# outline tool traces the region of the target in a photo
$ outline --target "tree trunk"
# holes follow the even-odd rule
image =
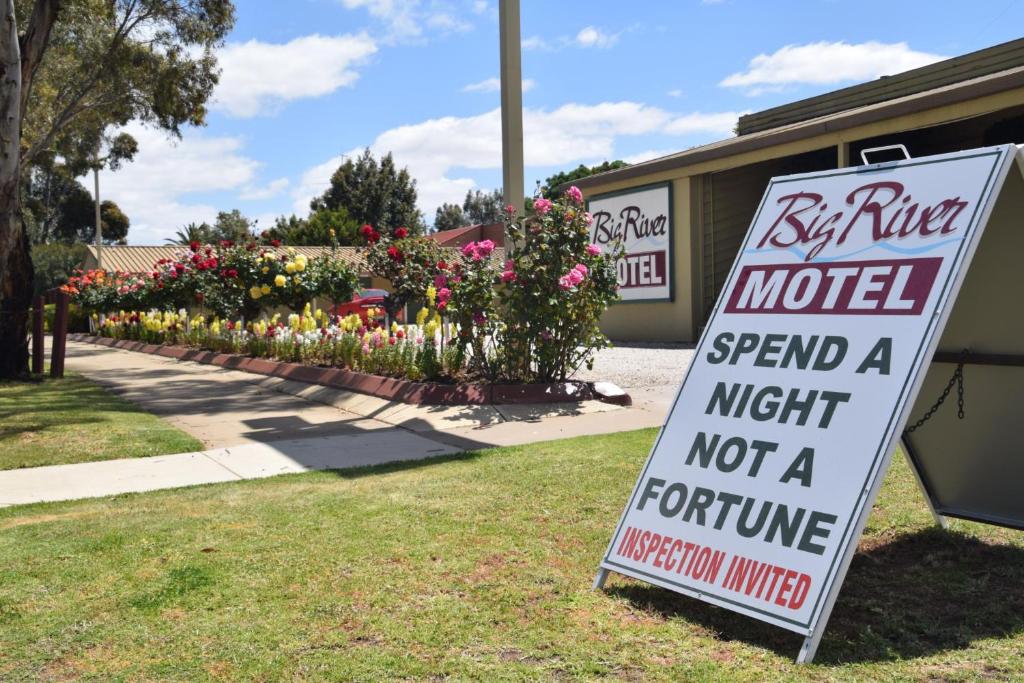
[[[6,0],[0,13],[0,378],[22,377],[28,374],[28,310],[32,292],[33,270],[20,209],[20,190],[19,186],[22,79],[22,64],[16,26],[13,0]]]

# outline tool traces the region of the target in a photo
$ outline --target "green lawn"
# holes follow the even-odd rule
[[[611,578],[607,593],[589,590],[595,569],[655,432],[645,431],[486,451],[476,455],[359,471],[316,473],[90,501],[0,509],[0,680],[309,680],[452,679],[795,680],[1022,680],[1024,673],[1024,534],[957,521],[952,532],[934,531],[908,471],[900,460],[887,483],[813,666],[793,665],[799,637],[620,576]]]
[[[185,452],[203,449],[200,442],[136,406],[117,397],[80,376],[68,373],[64,379],[33,382],[0,382],[0,470],[28,467]]]

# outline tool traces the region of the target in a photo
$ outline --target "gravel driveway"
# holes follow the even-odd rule
[[[677,387],[694,354],[693,345],[624,343],[611,348],[599,351],[596,355],[593,370],[582,369],[575,375],[575,379],[588,380],[605,380],[610,381],[627,390],[640,388],[663,387]]]

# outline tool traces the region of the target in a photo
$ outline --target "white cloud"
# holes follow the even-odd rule
[[[676,88],[678,89],[672,89],[666,92],[668,96],[675,98],[680,98],[683,94],[683,90]]]
[[[720,114],[699,113],[680,116],[659,108],[634,102],[624,101],[586,105],[570,103],[553,110],[528,109],[524,110],[524,151],[526,165],[530,167],[560,166],[615,158],[615,143],[619,137],[658,134],[682,135],[701,134],[730,135],[738,114],[729,112]],[[473,179],[459,174],[460,169],[498,169],[501,165],[501,132],[500,109],[493,110],[474,116],[437,118],[384,131],[369,146],[376,156],[391,151],[398,166],[406,166],[417,181],[419,205],[429,220],[440,203],[459,199],[476,184]],[[344,154],[308,170],[293,194],[296,212],[305,215],[311,198],[326,189],[331,174],[344,159]]]
[[[541,36],[532,36],[521,40],[521,48],[528,51],[533,50],[538,50],[549,49],[548,43]]]
[[[677,152],[680,150],[674,149],[670,150],[664,149],[658,150],[648,150],[634,154],[622,157],[622,160],[630,164],[635,164],[666,156]]]
[[[399,38],[417,37],[422,34],[421,22],[417,11],[420,0],[340,0],[346,9],[356,9],[363,8],[367,10],[371,16],[387,24],[392,37]]]
[[[387,43],[405,42],[421,39],[427,29],[442,33],[464,32],[472,29],[473,25],[457,16],[451,4],[442,0],[432,0],[426,5],[419,0],[339,0],[346,9],[365,9],[371,16],[384,24],[387,28],[387,34],[384,39]],[[487,10],[486,2],[481,10],[476,6],[481,3],[475,3],[472,8],[475,13],[480,14]]]
[[[446,33],[460,33],[472,30],[473,26],[471,23],[462,20],[448,13],[441,12],[429,15],[426,20],[427,27]]]
[[[287,101],[322,96],[352,84],[360,77],[356,68],[378,50],[373,39],[364,34],[333,36],[312,35],[300,37],[282,45],[251,40],[247,42],[229,44],[219,51],[218,60],[223,72],[215,92],[213,106],[237,117],[248,117],[274,112]]]
[[[580,47],[589,48],[589,47],[604,48],[612,47],[618,40],[618,34],[609,34],[594,26],[587,26],[580,30],[575,38],[575,44]]]
[[[246,200],[263,200],[273,198],[282,192],[289,184],[288,178],[283,177],[272,180],[262,187],[258,186],[247,186],[239,193],[239,199]]]
[[[747,71],[734,73],[720,82],[721,87],[748,88],[751,95],[797,84],[827,85],[848,81],[863,81],[912,69],[944,59],[939,55],[912,50],[905,42],[887,43],[872,41],[856,44],[825,41],[803,45],[788,45],[771,54],[761,54],[750,60]]]
[[[488,10],[489,6],[488,2],[485,0],[475,0],[472,5],[472,11],[476,14],[483,14]]]
[[[462,89],[463,92],[496,92],[500,91],[501,83],[499,78],[493,77],[479,82],[466,85]],[[537,83],[532,79],[522,79],[522,91],[526,92],[533,89]]]
[[[666,126],[664,132],[675,135],[684,135],[696,133],[713,133],[724,136],[733,136],[738,117],[748,112],[730,112],[708,113],[697,112],[677,117]]]
[[[206,137],[189,131],[181,141],[169,139],[163,132],[134,123],[124,129],[139,141],[139,151],[134,160],[115,172],[100,172],[100,198],[114,200],[125,212],[131,221],[129,240],[131,244],[160,244],[182,226],[193,221],[213,221],[218,208],[202,202],[190,203],[187,195],[239,189],[250,185],[260,164],[242,154],[243,141],[236,137]]]

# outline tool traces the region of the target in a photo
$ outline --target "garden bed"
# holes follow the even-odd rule
[[[623,405],[631,404],[628,394],[605,398],[593,390],[593,383],[577,381],[547,384],[444,384],[432,382],[418,382],[351,371],[343,368],[314,366],[234,354],[220,353],[181,346],[155,344],[83,334],[68,334],[73,341],[96,344],[124,350],[146,353],[182,360],[214,365],[230,369],[314,384],[375,396],[380,398],[412,404],[435,405],[476,405],[578,402],[595,399]]]

